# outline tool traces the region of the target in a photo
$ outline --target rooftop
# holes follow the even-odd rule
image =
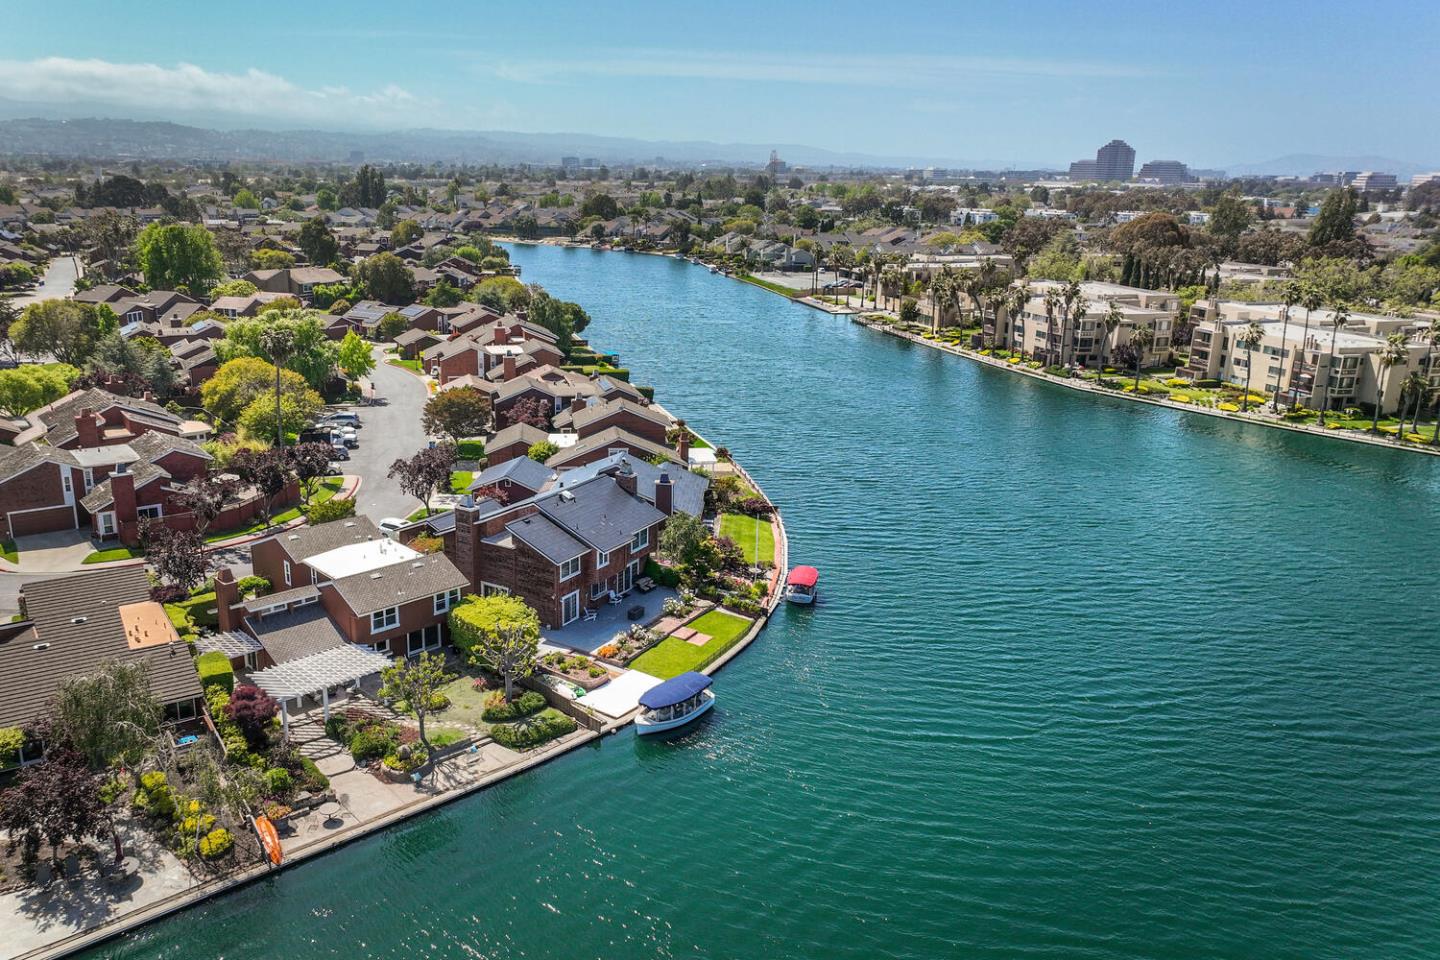
[[[338,579],[372,571],[398,563],[418,559],[423,555],[411,548],[383,537],[378,539],[344,545],[310,557],[305,562],[321,575],[330,579]]]

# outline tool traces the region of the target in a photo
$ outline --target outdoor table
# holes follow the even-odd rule
[[[340,819],[341,807],[337,801],[329,801],[322,804],[317,808],[317,812],[322,816],[324,823],[328,823],[333,820]]]

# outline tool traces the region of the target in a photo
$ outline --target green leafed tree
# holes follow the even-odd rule
[[[136,259],[148,285],[153,289],[187,289],[195,294],[203,294],[224,277],[223,259],[213,237],[204,227],[177,223],[162,224],[157,222],[149,225],[137,236],[135,243]]]
[[[349,330],[340,342],[337,353],[337,364],[342,373],[353,382],[368,375],[375,368],[375,362],[370,345],[353,330]]]
[[[534,672],[540,636],[540,623],[538,613],[518,597],[507,595],[471,596],[450,611],[449,620],[452,640],[471,664],[489,669],[500,675],[504,683],[504,693],[507,700],[512,699],[514,681],[530,676]]]

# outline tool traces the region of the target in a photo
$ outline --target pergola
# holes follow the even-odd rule
[[[367,647],[347,643],[250,674],[250,681],[283,704],[292,699],[319,694],[322,700],[324,718],[328,720],[330,688],[355,683],[392,665],[392,659]],[[282,720],[288,733],[288,718],[282,708]]]

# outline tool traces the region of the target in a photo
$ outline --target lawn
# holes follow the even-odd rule
[[[270,526],[275,526],[289,522],[300,517],[303,513],[303,506],[298,505],[274,516],[268,526],[262,518],[245,526],[208,534],[205,538],[205,543],[213,543],[241,536],[262,532]],[[342,489],[344,482],[343,477],[327,477],[319,481],[318,489],[311,495],[310,504],[322,503],[332,498]]]
[[[753,621],[721,610],[712,610],[686,625],[698,632],[710,635],[711,640],[702,646],[696,646],[676,637],[668,637],[629,664],[630,668],[664,679],[668,679],[688,671],[698,671],[716,660],[744,636]]]
[[[143,552],[138,548],[121,546],[93,552],[82,560],[82,564],[94,564],[134,558],[144,556]]]
[[[391,357],[384,361],[390,365],[403,368],[417,374],[422,374],[422,361],[418,359],[404,359]]]
[[[469,486],[473,480],[474,473],[470,471],[453,471],[451,478],[450,492],[456,494],[463,494],[467,492]]]
[[[427,508],[423,506],[418,508],[406,517],[407,522],[413,522],[430,516],[434,516],[449,512],[451,508],[437,509],[430,509],[427,514]]]
[[[748,563],[754,565],[773,566],[775,549],[773,529],[768,519],[759,519],[741,514],[731,514],[727,513],[720,516],[719,535],[731,538],[741,549]],[[757,552],[757,531],[758,533],[758,555]]]
[[[439,691],[449,698],[450,706],[436,714],[430,715],[435,723],[458,722],[466,724],[482,732],[489,730],[489,724],[482,719],[485,701],[494,688],[476,690],[473,685],[477,675],[463,672],[460,676],[441,687]]]
[[[0,542],[0,557],[11,563],[18,563],[18,549],[14,541],[7,539]]]

